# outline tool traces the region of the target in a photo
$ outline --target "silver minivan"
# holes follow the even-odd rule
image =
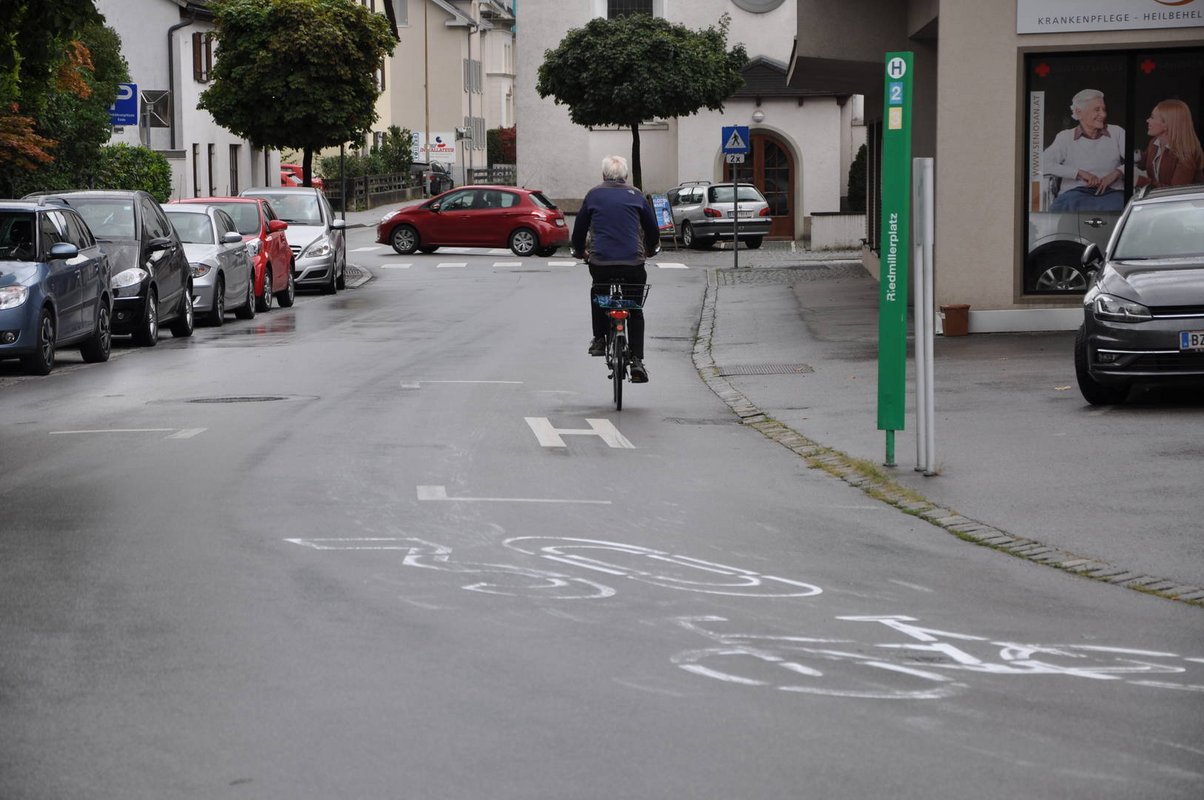
[[[278,218],[288,223],[288,239],[294,255],[293,272],[297,288],[315,287],[327,294],[332,294],[345,287],[345,267],[346,263],[345,222],[336,218],[324,192],[314,187],[259,187],[243,190],[240,196],[265,198]]]

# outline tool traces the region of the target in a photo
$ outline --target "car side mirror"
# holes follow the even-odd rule
[[[273,233],[285,230],[288,228],[288,223],[282,220],[276,219],[268,221],[268,232]]]
[[[152,252],[160,251],[168,249],[173,245],[172,239],[169,237],[156,237],[158,238],[151,239],[148,244],[149,248]]]
[[[1081,257],[1081,263],[1084,268],[1090,271],[1098,271],[1103,265],[1103,259],[1099,248],[1096,243],[1090,243],[1085,248]]]
[[[334,219],[331,223],[331,228],[335,230],[341,230],[347,227],[345,220],[341,219]]]
[[[50,260],[75,258],[79,254],[78,247],[74,244],[67,242],[60,242],[53,245],[50,250]]]
[[[234,231],[229,231],[222,235],[222,244],[237,244],[243,241],[242,235]]]
[[[431,212],[439,212],[441,207],[441,203],[437,202],[429,203],[427,207]]]

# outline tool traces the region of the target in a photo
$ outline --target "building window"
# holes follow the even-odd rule
[[[192,37],[194,80],[201,83],[210,82],[213,64],[213,43],[215,36],[213,31],[207,32],[193,32]]]
[[[200,147],[198,143],[193,143],[191,147],[192,167],[192,180],[194,197],[198,197],[202,196],[199,175],[199,169]]]
[[[216,196],[215,176],[214,172],[216,156],[216,145],[211,143],[207,147],[207,162],[208,196]]]
[[[479,94],[483,92],[483,80],[482,61],[474,59],[463,59],[464,81],[464,91]]]
[[[240,179],[239,170],[240,152],[241,144],[231,144],[229,147],[229,180],[228,195],[236,195],[240,190]]]
[[[378,92],[383,92],[386,87],[386,74],[387,70],[383,58],[381,63],[374,72],[374,80]]]
[[[607,17],[611,19],[636,14],[653,14],[653,0],[608,0],[607,5]]]
[[[405,26],[409,26],[408,0],[389,0],[393,5],[395,12],[396,21],[399,27]]]

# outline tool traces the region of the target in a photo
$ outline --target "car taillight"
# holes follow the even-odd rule
[[[704,207],[703,212],[704,216],[711,217],[721,217],[724,215],[719,210],[709,207]]]
[[[763,208],[759,211],[759,216],[766,217],[771,215],[771,209],[767,206]]]

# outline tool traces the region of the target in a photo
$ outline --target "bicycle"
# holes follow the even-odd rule
[[[617,412],[622,410],[623,380],[630,380],[629,370],[632,357],[628,341],[627,322],[633,312],[643,310],[650,288],[647,284],[613,283],[595,283],[593,287],[595,304],[604,310],[609,322],[606,338],[605,363],[610,372],[613,388],[613,396]]]

